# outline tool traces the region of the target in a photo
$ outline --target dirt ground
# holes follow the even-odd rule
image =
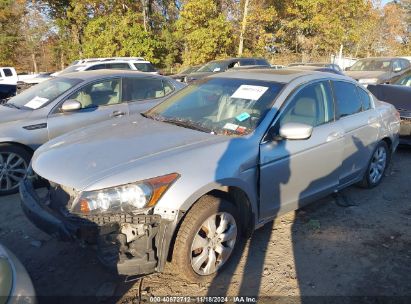
[[[77,302],[138,303],[141,296],[143,302],[157,300],[186,302],[190,299],[161,298],[164,296],[259,296],[261,300],[266,299],[286,303],[305,303],[314,296],[327,296],[327,303],[333,302],[341,296],[389,296],[411,303],[411,149],[400,149],[394,157],[394,162],[382,184],[375,189],[365,190],[354,186],[345,190],[337,196],[330,196],[297,212],[278,219],[274,225],[268,225],[255,232],[251,240],[246,243],[243,253],[237,252],[236,257],[223,274],[209,284],[199,285],[181,281],[173,274],[153,274],[141,280],[125,283],[123,278],[116,278],[99,264],[92,250],[75,244],[59,242],[38,230],[25,217],[21,210],[18,195],[0,197],[0,241],[12,250],[26,267],[32,278],[40,303],[51,302]],[[191,298],[190,302],[205,299]],[[354,298],[346,298],[352,303]]]

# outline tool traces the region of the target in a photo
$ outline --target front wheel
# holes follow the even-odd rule
[[[18,191],[19,183],[26,175],[27,170],[31,157],[30,153],[23,148],[22,147],[10,144],[0,144],[0,195],[6,195],[15,193]]]
[[[211,280],[231,258],[235,249],[239,244],[241,237],[241,229],[237,212],[233,205],[227,201],[223,199],[210,196],[205,196],[198,201],[192,208],[184,219],[178,232],[174,246],[174,250],[172,258],[172,263],[180,276],[191,282],[206,282]]]
[[[390,157],[390,153],[387,144],[383,141],[378,144],[374,150],[366,171],[362,180],[361,185],[366,188],[372,188],[378,185],[382,180],[389,163]]]

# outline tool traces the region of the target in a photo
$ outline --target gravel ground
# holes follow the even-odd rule
[[[206,285],[187,283],[168,273],[150,275],[141,280],[125,283],[124,279],[115,277],[100,265],[91,249],[76,244],[59,242],[38,230],[25,217],[21,210],[18,195],[0,197],[0,241],[13,251],[26,267],[33,280],[40,304],[46,302],[57,302],[55,296],[63,296],[66,303],[79,302],[138,303],[140,295],[143,302],[150,301],[150,297],[175,296],[259,296],[264,299],[290,303],[306,303],[313,296],[330,296],[326,302],[340,298],[335,296],[393,296],[396,301],[400,299],[407,303],[411,302],[411,191],[410,185],[411,159],[411,149],[401,149],[394,157],[394,162],[382,184],[375,189],[367,190],[352,186],[336,196],[327,197],[295,213],[279,218],[274,225],[269,224],[255,232],[253,236],[236,255],[233,261],[217,279]],[[358,298],[344,298],[353,303]]]

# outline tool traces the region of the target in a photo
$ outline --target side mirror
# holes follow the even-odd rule
[[[279,131],[279,134],[282,138],[290,140],[304,140],[310,138],[312,134],[313,128],[312,126],[306,124],[300,123],[287,123],[281,127]]]
[[[403,69],[401,67],[397,67],[392,70],[395,72],[399,72]]]
[[[76,100],[72,99],[69,99],[64,102],[62,106],[62,111],[65,112],[70,112],[78,110],[82,108],[82,106],[80,102]]]
[[[222,69],[218,67],[217,67],[213,69],[213,72],[218,72]]]

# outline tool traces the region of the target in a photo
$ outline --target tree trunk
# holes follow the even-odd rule
[[[239,57],[242,56],[243,52],[244,40],[244,35],[246,30],[247,22],[248,8],[249,4],[249,0],[245,0],[243,16],[242,25],[240,35],[239,46],[238,51],[238,55]]]
[[[33,66],[34,72],[36,74],[38,73],[38,69],[35,55],[34,53],[31,54]]]

